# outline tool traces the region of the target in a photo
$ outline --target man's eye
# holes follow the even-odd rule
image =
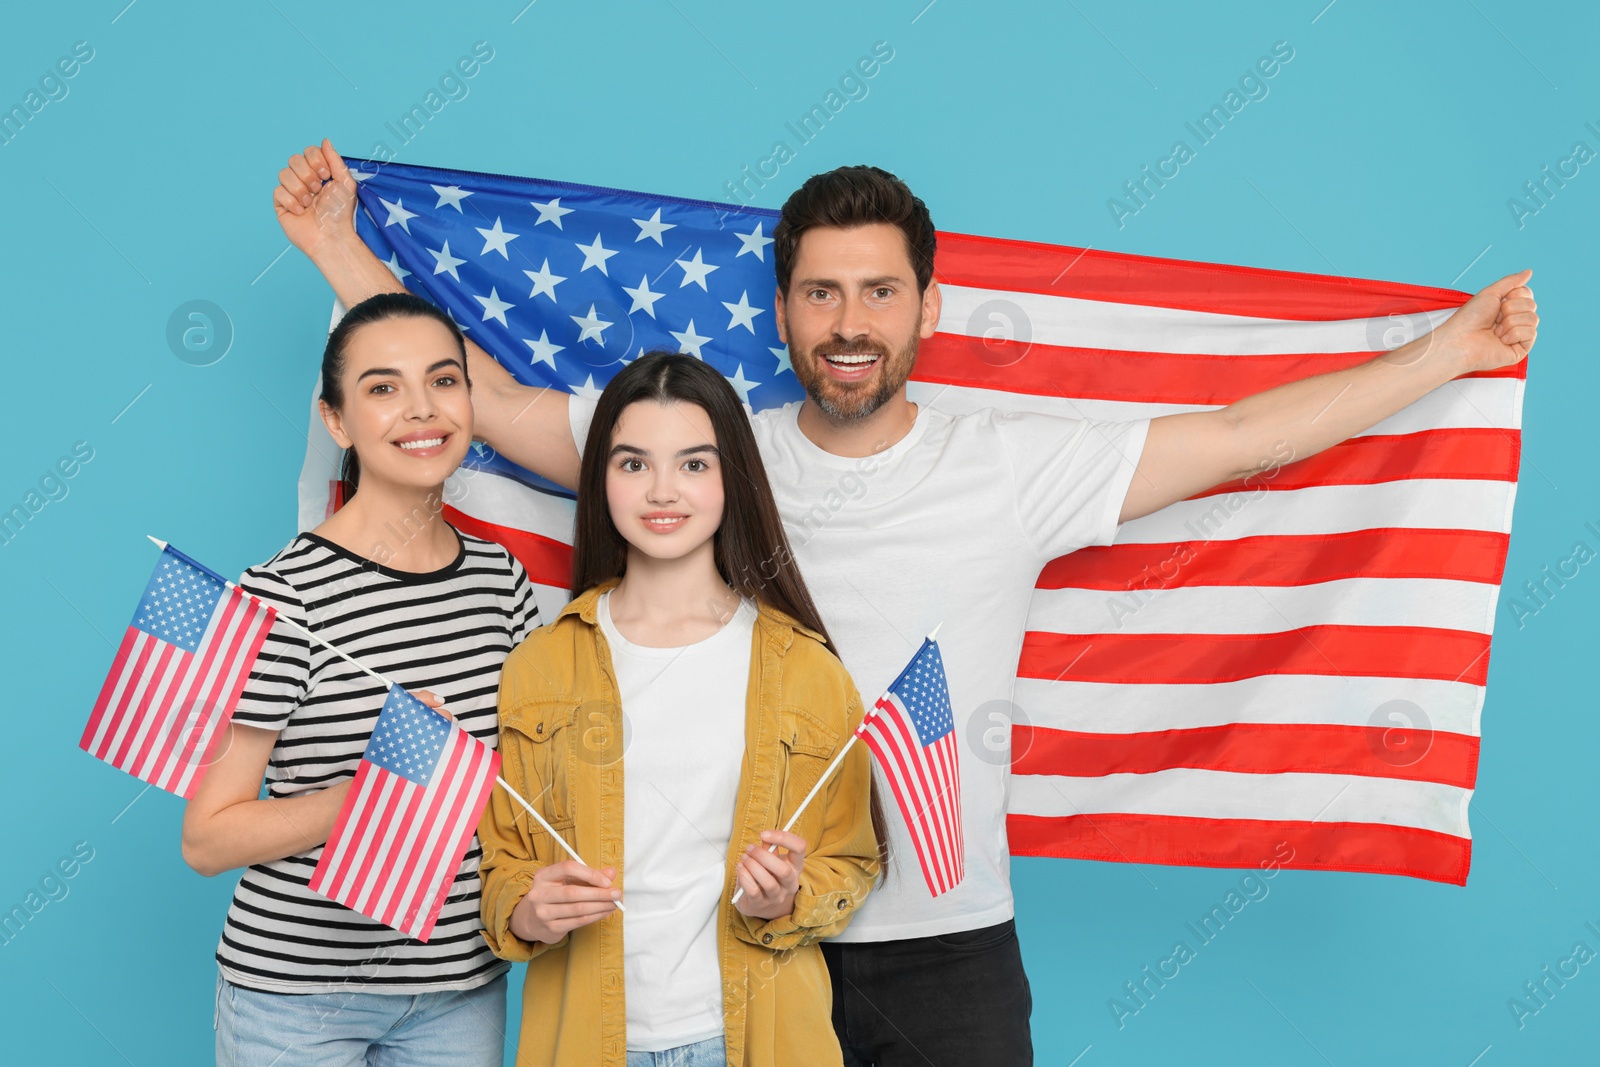
[[[815,289],[810,292],[811,299],[820,301],[828,299],[830,295],[827,290]]]
[[[889,299],[893,294],[893,290],[887,287],[880,287],[874,291],[874,295],[880,299]]]

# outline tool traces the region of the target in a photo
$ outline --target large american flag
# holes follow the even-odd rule
[[[207,754],[218,731],[228,722],[263,642],[275,619],[275,611],[174,548],[165,545],[121,642],[80,740],[82,750],[148,783],[188,799],[205,771]]]
[[[395,684],[389,691],[350,790],[310,880],[309,888],[370,918],[427,942],[499,773],[499,754]]]
[[[1505,560],[1519,459],[1523,365],[1457,379],[1343,445],[1123,525],[1114,545],[1083,550],[1047,565],[1038,582],[1016,684],[1009,836],[1013,854],[1249,867],[1292,844],[1295,867],[1386,872],[1463,883],[1471,860],[1467,808],[1474,783],[1492,621]],[[360,179],[359,234],[410,288],[446,308],[475,340],[523,381],[593,397],[623,361],[657,345],[693,353],[721,371],[755,410],[803,397],[773,326],[771,236],[777,212],[548,181],[350,160]],[[1108,420],[1215,408],[1277,384],[1357,364],[1434,328],[1468,298],[1455,290],[1163,259],[941,232],[935,270],[945,301],[936,335],[921,345],[910,398],[952,411],[992,407]],[[480,446],[452,485],[450,520],[510,547],[542,587],[541,608],[565,601],[572,511],[568,497]],[[330,505],[337,451],[315,417],[300,493],[304,529],[319,523]]]
[[[962,834],[959,763],[953,715],[943,663],[936,640],[928,638],[855,732],[869,747],[890,785],[904,819],[931,895],[936,897],[959,884],[964,876],[964,843]]]

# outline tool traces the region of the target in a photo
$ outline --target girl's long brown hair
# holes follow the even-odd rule
[[[575,596],[625,572],[629,546],[612,521],[607,500],[606,478],[612,434],[623,411],[635,402],[686,403],[700,407],[710,418],[723,473],[724,507],[721,523],[713,538],[714,559],[721,577],[738,594],[785,613],[801,625],[823,635],[832,654],[839,656],[793,557],[744,408],[732,386],[714,368],[688,355],[657,350],[642,356],[620,371],[602,392],[585,441],[578,484],[571,593]],[[888,871],[888,833],[875,776],[870,790],[870,812],[884,878]]]

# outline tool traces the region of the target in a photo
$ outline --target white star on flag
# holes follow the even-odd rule
[[[524,339],[524,343],[531,349],[535,360],[546,363],[554,370],[557,366],[554,356],[558,352],[564,350],[565,346],[556,345],[549,341],[547,331],[541,328],[539,340]]]
[[[661,212],[658,207],[649,220],[635,218],[631,220],[640,227],[640,232],[636,239],[636,243],[650,237],[658,246],[663,245],[662,234],[667,230],[675,228],[676,224],[661,223]]]
[[[581,343],[591,337],[602,345],[604,344],[603,331],[614,323],[598,318],[595,305],[591,303],[587,316],[570,316],[573,322],[583,328],[577,340]]]
[[[484,305],[483,321],[487,321],[492,318],[498,320],[502,326],[509,326],[504,313],[515,305],[501,301],[498,297],[497,289],[491,287],[491,294],[487,298],[473,294],[473,298]]]
[[[786,345],[779,347],[769,347],[769,350],[778,361],[778,366],[775,375],[787,372],[793,374],[789,351]]]
[[[437,193],[439,198],[435,205],[435,209],[447,204],[455,209],[459,213],[463,213],[460,203],[466,197],[472,195],[472,191],[464,190],[457,186],[447,186],[431,185],[432,189]]]
[[[403,208],[403,199],[392,203],[380,197],[380,203],[388,210],[388,216],[385,223],[386,227],[398,223],[405,232],[409,234],[408,224],[410,219],[417,217],[417,213],[410,212]]]
[[[750,233],[736,233],[741,242],[741,247],[736,254],[736,258],[747,253],[754,253],[758,260],[764,261],[764,247],[773,243],[773,239],[763,236],[763,227],[759,221]]]
[[[629,310],[630,314],[642,310],[646,312],[651,318],[655,318],[654,303],[665,294],[651,292],[647,277],[642,277],[640,284],[637,288],[623,287],[623,291],[631,297],[633,302]]]
[[[709,273],[720,268],[716,266],[704,263],[702,257],[702,249],[697,249],[693,261],[688,261],[680,259],[674,261],[685,271],[685,277],[680,284],[680,288],[688,285],[692,282],[699,285],[703,290],[708,290],[706,279]]]
[[[554,223],[557,229],[563,229],[561,218],[575,210],[560,207],[560,200],[558,196],[543,204],[536,201],[529,202],[538,212],[540,217],[536,220],[535,226],[549,221]]]
[[[398,280],[403,282],[405,278],[411,276],[412,272],[405,269],[399,262],[397,253],[393,253],[390,258],[385,264]]]
[[[754,307],[748,303],[748,296],[747,291],[742,293],[740,301],[736,304],[724,301],[722,303],[732,317],[727,328],[731,330],[737,326],[744,326],[750,333],[755,334],[755,330],[753,322],[754,316],[764,313],[765,309]]]
[[[562,276],[554,275],[550,270],[548,258],[545,258],[541,267],[538,272],[524,270],[523,272],[533,284],[533,288],[529,295],[530,299],[543,293],[553,302],[558,301],[555,290],[557,284],[568,279]]]
[[[509,260],[507,246],[510,241],[518,238],[519,234],[505,232],[502,227],[501,218],[497,216],[492,229],[475,228],[485,241],[484,247],[480,255],[484,255],[493,250],[501,254],[503,258]]]
[[[449,273],[454,280],[459,283],[461,279],[455,268],[467,261],[453,257],[450,252],[449,242],[445,241],[441,250],[426,249],[436,259],[436,266],[434,274]]]
[[[750,380],[744,378],[742,363],[736,367],[736,371],[734,377],[725,379],[738,391],[743,402],[749,405],[750,401],[749,395],[750,390],[762,383]]]
[[[604,248],[600,234],[596,233],[591,245],[585,245],[575,242],[576,247],[584,254],[584,262],[579,273],[597,266],[601,273],[610,276],[605,262],[618,253]]]
[[[696,334],[692,318],[684,332],[668,331],[680,344],[680,352],[693,355],[697,359],[705,360],[700,347],[712,338]]]

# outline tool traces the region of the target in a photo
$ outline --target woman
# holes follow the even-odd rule
[[[864,747],[853,748],[789,834],[779,830],[862,719],[859,695],[833,651],[790,553],[745,414],[733,389],[712,368],[688,356],[660,353],[643,356],[618,374],[601,396],[582,457],[574,551],[574,601],[508,658],[500,693],[503,774],[595,869],[570,860],[548,834],[501,793],[492,798],[482,820],[485,935],[500,957],[529,961],[518,1063],[580,1066],[841,1064],[841,1053],[831,1025],[829,979],[817,940],[843,930],[881,870],[883,833]]]
[[[219,1065],[501,1064],[507,969],[482,942],[477,844],[469,848],[426,945],[314,893],[307,886],[386,696],[381,683],[279,622],[268,637],[232,717],[231,735],[184,812],[183,856],[206,876],[245,866],[217,950],[219,977],[215,1026]],[[445,479],[458,467],[472,439],[472,412],[462,336],[445,314],[411,294],[383,294],[354,306],[329,337],[322,362],[322,418],[345,452],[344,507],[239,581],[243,588],[373,670],[444,700],[462,727],[492,746],[498,738],[495,704],[499,671],[507,654],[537,623],[537,610],[523,569],[501,546],[458,533],[441,515]]]

